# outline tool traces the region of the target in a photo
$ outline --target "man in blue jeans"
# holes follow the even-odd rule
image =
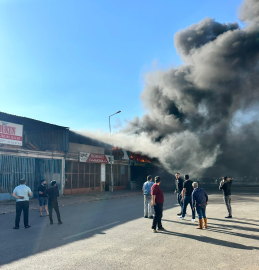
[[[193,210],[192,203],[192,196],[193,188],[192,183],[194,182],[189,179],[189,175],[185,175],[184,179],[185,181],[183,187],[182,194],[183,208],[182,215],[177,217],[184,219],[186,214],[186,209],[189,203],[191,208],[192,214],[192,222],[195,222],[195,211]]]
[[[195,205],[199,221],[199,225],[195,228],[198,229],[203,229],[203,220],[204,222],[204,227],[206,230],[207,226],[206,210],[206,206],[208,201],[208,197],[204,189],[198,187],[198,183],[197,182],[193,182],[193,186],[194,190],[192,193],[192,206],[194,211],[195,207],[194,209]]]

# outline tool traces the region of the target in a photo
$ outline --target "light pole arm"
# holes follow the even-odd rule
[[[109,127],[110,133],[111,135],[111,131],[110,118],[111,116],[109,116]]]

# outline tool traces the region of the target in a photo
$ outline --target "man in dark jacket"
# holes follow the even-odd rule
[[[195,228],[197,229],[201,229],[204,227],[206,230],[207,226],[206,210],[206,206],[208,201],[208,197],[204,189],[198,187],[198,183],[197,182],[193,182],[192,187],[193,185],[194,190],[192,193],[192,203],[193,211],[195,206],[196,206],[196,210],[197,212],[199,225]],[[203,225],[204,222],[204,226]]]
[[[232,218],[231,198],[231,193],[232,179],[226,176],[221,178],[223,178],[223,179],[220,183],[219,189],[222,190],[223,190],[224,198],[224,199],[229,215],[225,217],[228,218]]]
[[[183,186],[182,195],[181,193],[183,204],[183,208],[182,215],[177,217],[185,220],[186,210],[187,207],[189,203],[191,208],[192,214],[192,222],[195,222],[195,211],[193,210],[192,203],[192,196],[193,188],[192,183],[194,182],[189,179],[189,175],[185,175],[184,179],[185,181]]]
[[[58,204],[57,197],[59,197],[59,191],[55,180],[51,181],[51,187],[44,192],[49,196],[48,201],[48,207],[49,213],[50,225],[53,225],[53,220],[52,215],[53,207],[57,215],[58,220],[58,224],[62,224],[61,217],[60,219],[60,214]]]
[[[177,172],[175,175],[176,179],[175,180],[175,192],[173,193],[177,193],[177,199],[179,204],[181,208],[181,212],[178,214],[176,215],[181,216],[182,214],[182,209],[183,205],[181,193],[183,189],[183,185],[184,181],[181,177],[180,179],[180,173]]]

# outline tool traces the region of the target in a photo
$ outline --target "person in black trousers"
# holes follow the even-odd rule
[[[182,211],[183,205],[181,193],[182,193],[184,180],[181,178],[180,177],[180,173],[177,172],[175,175],[176,179],[175,180],[175,192],[173,193],[177,193],[177,200],[181,208],[181,212],[178,214],[176,215],[180,216],[182,215]]]
[[[44,192],[49,196],[48,199],[48,207],[49,213],[50,225],[53,225],[53,219],[52,217],[53,207],[57,215],[58,220],[58,224],[62,224],[62,223],[59,210],[58,204],[57,197],[59,197],[59,191],[55,180],[51,181],[51,187]]]
[[[153,220],[152,226],[152,230],[155,234],[157,232],[156,228],[158,227],[159,232],[160,231],[164,231],[166,230],[162,227],[162,223],[161,221],[163,214],[163,210],[164,196],[159,186],[161,182],[161,180],[159,176],[156,176],[155,179],[155,184],[152,186],[151,191],[152,198],[151,200],[154,207],[155,214]]]
[[[28,224],[29,212],[29,197],[33,196],[32,195],[32,192],[30,188],[27,186],[26,185],[26,181],[25,179],[21,179],[20,181],[20,185],[16,187],[13,191],[12,196],[16,198],[16,210],[15,227],[12,228],[15,229],[19,229],[19,226],[21,213],[23,210],[24,222],[24,226],[25,228],[29,228],[32,227]]]
[[[228,218],[232,218],[231,198],[231,193],[232,179],[226,176],[224,177],[222,177],[222,181],[220,183],[219,189],[222,190],[223,190],[224,198],[225,203],[228,211],[228,216],[225,217]]]

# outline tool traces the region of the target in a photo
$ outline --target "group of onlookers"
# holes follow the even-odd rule
[[[206,207],[208,203],[208,196],[203,188],[199,188],[198,183],[190,180],[189,175],[184,175],[184,181],[178,172],[175,175],[175,193],[177,193],[177,200],[181,208],[181,212],[177,214],[180,219],[185,219],[187,206],[190,205],[192,216],[191,222],[195,222],[195,207],[199,219],[197,229],[207,228]],[[143,184],[144,204],[144,217],[147,218],[153,219],[152,228],[153,233],[158,231],[156,230],[165,230],[162,225],[161,218],[162,220],[164,197],[162,190],[160,189],[161,179],[158,175],[155,178],[155,182],[152,181],[152,176],[149,175],[146,182]],[[57,199],[59,195],[59,191],[55,180],[51,181],[51,188],[47,189],[45,180],[42,180],[40,185],[38,188],[38,194],[40,217],[43,217],[42,211],[44,206],[47,216],[49,216],[51,226],[53,223],[52,213],[54,208],[57,215],[58,224],[62,224]],[[15,225],[14,229],[19,229],[20,217],[23,210],[24,224],[25,228],[30,228],[29,221],[29,199],[32,195],[32,191],[26,184],[26,179],[20,180],[20,185],[15,188],[12,195],[16,198],[16,212]],[[219,189],[223,190],[225,203],[229,214],[226,218],[232,218],[231,199],[231,193],[232,179],[225,176],[220,183]]]
[[[195,207],[198,217],[198,224],[197,229],[206,229],[207,227],[206,207],[208,203],[208,196],[203,188],[200,188],[197,182],[190,181],[189,175],[184,175],[184,180],[181,178],[179,173],[175,173],[175,192],[177,195],[177,200],[181,208],[181,212],[177,214],[180,219],[184,220],[185,218],[187,206],[190,205],[192,216],[191,222],[195,222]],[[152,176],[149,175],[146,182],[144,183],[142,188],[144,196],[144,217],[147,218],[153,219],[152,228],[152,232],[157,232],[157,227],[159,231],[160,230],[165,230],[162,226],[162,222],[161,222],[163,210],[164,197],[162,192],[159,186],[161,184],[161,180],[159,176],[155,176],[155,184],[152,180]],[[220,183],[219,189],[223,190],[224,198],[225,203],[229,214],[225,218],[232,218],[231,199],[231,193],[232,179],[225,176]]]
[[[51,181],[51,187],[47,189],[46,180],[42,180],[40,185],[38,188],[38,195],[39,205],[40,217],[43,217],[42,211],[44,206],[46,212],[46,216],[49,216],[50,224],[53,225],[53,219],[52,217],[53,207],[56,212],[58,220],[58,224],[62,224],[57,199],[59,195],[59,191],[55,180]],[[26,179],[20,179],[20,185],[15,188],[12,195],[16,198],[16,210],[15,227],[12,229],[19,229],[20,217],[23,210],[24,217],[24,224],[25,228],[30,228],[29,221],[29,198],[33,195],[31,190],[26,184]]]

